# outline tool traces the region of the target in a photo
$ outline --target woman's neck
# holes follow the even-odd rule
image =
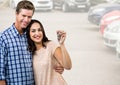
[[[43,45],[39,43],[40,44],[35,44],[36,46],[36,50],[40,50],[43,46]]]

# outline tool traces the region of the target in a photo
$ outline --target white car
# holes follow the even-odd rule
[[[118,40],[116,46],[116,54],[119,59],[120,57],[120,40]]]
[[[120,3],[120,0],[107,0],[108,3]]]
[[[110,24],[105,28],[103,36],[104,40],[104,44],[109,47],[114,48],[116,48],[117,41],[120,40],[120,20],[116,20],[118,21],[115,21]]]
[[[35,8],[35,10],[52,10],[53,8],[53,1],[51,0],[28,0],[30,1],[34,4]],[[19,1],[23,1],[21,0],[10,0],[9,5],[11,8],[16,8],[17,5]]]
[[[4,0],[0,0],[0,3],[4,2],[2,1]]]

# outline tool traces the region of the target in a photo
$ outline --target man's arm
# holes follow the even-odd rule
[[[5,44],[4,46],[3,41],[1,37],[0,38],[0,85],[6,85],[5,76],[4,72],[5,74],[5,68],[4,70],[5,66],[5,61],[6,63],[5,59],[5,55],[4,57],[5,51]]]
[[[64,67],[59,65],[60,66],[56,65],[58,66],[55,66],[55,71],[61,74],[64,72]]]

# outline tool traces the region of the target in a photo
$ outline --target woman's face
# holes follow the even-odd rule
[[[30,29],[30,37],[35,43],[36,44],[40,43],[41,45],[43,37],[42,29],[39,23],[33,23]]]

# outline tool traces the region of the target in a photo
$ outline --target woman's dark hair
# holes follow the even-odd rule
[[[32,39],[31,41],[30,34],[30,29],[32,25],[32,24],[37,23],[40,25],[43,35],[42,43],[43,47],[46,47],[45,42],[49,41],[45,33],[44,28],[41,22],[37,20],[34,19],[33,18],[28,26],[27,25],[26,32],[28,45],[28,49],[34,56],[36,49],[36,47],[34,42],[33,41]]]

